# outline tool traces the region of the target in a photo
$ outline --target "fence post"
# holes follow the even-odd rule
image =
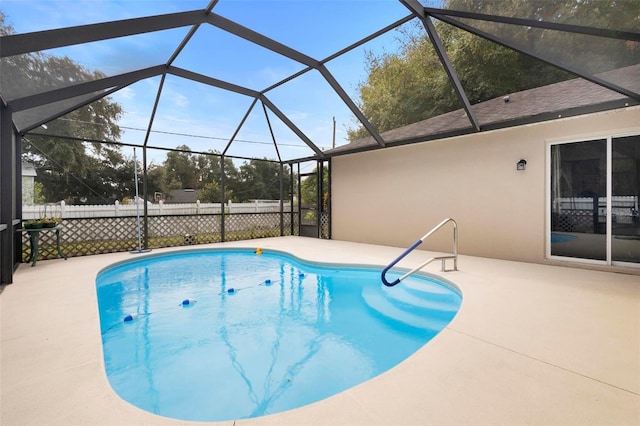
[[[199,215],[200,213],[200,200],[198,200],[200,199],[196,200],[196,214]]]
[[[118,200],[116,200],[114,204],[115,212],[115,216],[118,216],[119,214],[119,204],[120,204]]]
[[[64,200],[63,199],[60,203],[60,209],[61,207],[60,214],[60,218],[64,217],[65,209],[66,204]]]

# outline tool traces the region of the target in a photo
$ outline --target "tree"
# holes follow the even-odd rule
[[[122,113],[121,107],[106,97],[49,122],[46,126],[47,137],[28,135],[25,140],[23,156],[35,165],[37,173],[36,182],[42,183],[42,194],[47,202],[83,197],[105,201],[118,193],[118,183],[114,178],[114,170],[119,168],[123,159],[119,147],[96,142],[101,141],[117,140],[120,136],[120,128],[116,124]],[[105,77],[102,73],[85,69],[67,57],[58,57],[38,52],[2,58],[1,85],[5,99],[11,99]],[[5,16],[0,11],[0,35],[15,34],[13,27],[5,23]],[[58,136],[70,137],[75,139],[62,138]]]
[[[163,193],[176,189],[198,189],[201,202],[220,202],[222,198],[221,186],[222,172],[219,153],[215,151],[210,151],[206,154],[192,154],[189,145],[180,145],[173,151],[168,153],[162,167],[164,178]],[[235,190],[238,177],[238,172],[232,160],[226,157],[224,161],[225,177],[225,199],[232,199]],[[160,174],[158,169],[155,174]]]
[[[192,150],[186,145],[179,145],[176,149],[180,151],[172,151],[168,153],[163,164],[165,169],[167,186],[170,189],[200,189],[201,185],[201,181],[200,170],[197,157],[189,151]]]
[[[153,162],[147,165],[147,189],[148,193],[152,199],[155,199],[154,193],[167,194],[169,190],[166,184],[166,171],[163,165],[157,165],[153,163]]]
[[[44,204],[45,202],[45,198],[43,194],[42,182],[34,182],[34,204]]]
[[[240,166],[238,176],[237,189],[234,193],[234,197],[239,201],[246,201],[252,199],[280,199],[280,164],[264,160],[251,160]],[[289,179],[286,171],[284,175],[285,182]]]
[[[34,164],[37,172],[36,181],[42,184],[42,193],[46,202],[53,202],[65,200],[70,203],[80,199],[84,202],[100,203],[111,202],[115,199],[121,198],[123,194],[130,194],[128,188],[133,188],[133,172],[132,163],[127,163],[118,151],[110,150],[100,150],[105,154],[99,155],[91,144],[86,144],[80,141],[32,135],[27,135],[24,139],[23,157]],[[49,125],[49,130],[56,127]]]
[[[312,175],[306,177],[301,183],[301,197],[303,206],[317,206],[317,199],[318,171],[315,167]],[[323,210],[327,210],[328,206],[329,172],[328,167],[323,167],[323,188],[322,186],[323,193],[322,198]]]
[[[360,95],[359,106],[374,127],[381,132],[436,116],[462,107],[423,28],[419,27],[400,33],[401,48],[397,54],[367,55],[368,78],[358,86]],[[435,26],[469,100],[472,104],[503,95],[568,79],[574,76],[536,59],[501,46],[437,20]],[[567,62],[592,74],[640,62],[640,43],[576,35],[559,31],[553,31],[481,21],[462,20],[466,23],[486,32],[508,39],[521,46]],[[613,0],[547,0],[543,2],[524,0],[446,0],[444,8],[487,14],[493,14],[597,27],[636,30],[640,13],[640,2]],[[347,131],[351,141],[368,136],[368,131],[358,126]]]
[[[212,181],[206,183],[200,191],[199,197],[201,202],[218,203],[222,202],[222,193],[221,186],[219,181]],[[225,186],[225,194],[224,201],[233,200],[234,196],[233,190]]]
[[[200,192],[200,199],[204,202],[222,202],[222,191],[221,187],[222,175],[222,171],[219,153],[215,151],[211,151],[211,155],[200,155],[200,163],[202,180],[204,184]],[[238,172],[232,160],[228,158],[224,158],[225,182],[225,200],[232,200],[234,196],[234,190],[237,180]]]

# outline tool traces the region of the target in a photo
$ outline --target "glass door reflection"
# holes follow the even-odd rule
[[[607,180],[607,139],[552,145],[551,153],[551,255],[606,261],[606,240]]]
[[[640,172],[640,135],[612,139],[612,217],[611,230],[612,238],[611,242],[612,262],[625,262],[640,263],[640,227],[639,204]]]

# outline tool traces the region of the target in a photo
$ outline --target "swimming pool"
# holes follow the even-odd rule
[[[408,357],[436,335],[455,315],[461,304],[460,292],[449,282],[414,275],[392,289],[380,283],[380,268],[305,262],[284,253],[267,251],[259,255],[248,249],[222,250],[201,249],[146,256],[114,265],[100,272],[96,280],[105,367],[110,384],[123,399],[147,411],[173,418],[198,421],[218,421],[262,416],[295,408],[326,398],[381,374]]]
[[[551,242],[552,244],[563,243],[573,241],[577,239],[577,236],[564,234],[555,233],[551,233]]]

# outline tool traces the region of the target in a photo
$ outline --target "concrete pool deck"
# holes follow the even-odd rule
[[[325,400],[297,409],[261,418],[212,423],[220,425],[428,425],[445,424],[494,425],[498,424],[565,425],[640,425],[640,276],[461,256],[458,272],[441,273],[437,262],[424,269],[452,281],[463,291],[462,310],[439,335],[400,365],[371,380]],[[0,425],[163,425],[191,423],[155,416],[126,403],[111,389],[104,371],[95,287],[95,274],[105,266],[140,255],[116,253],[61,260],[39,261],[35,268],[23,263],[16,272],[13,283],[0,294],[1,323],[0,380]],[[283,237],[194,247],[257,247],[282,250],[307,260],[385,265],[404,251],[398,248],[295,237]],[[417,250],[400,263],[400,267],[415,267],[430,255]],[[154,250],[155,254],[181,248]]]

